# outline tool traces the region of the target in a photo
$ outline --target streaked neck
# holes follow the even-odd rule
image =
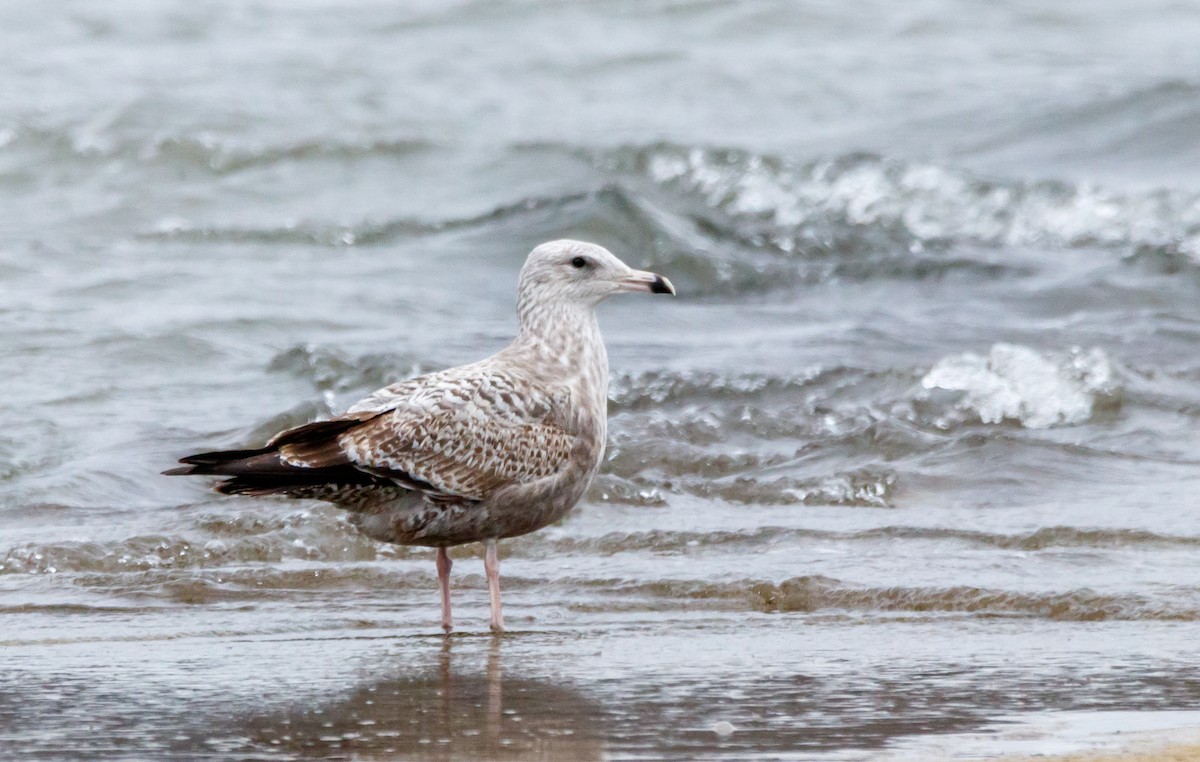
[[[583,383],[589,395],[601,409],[606,405],[608,384],[608,365],[607,354],[593,307],[551,302],[538,304],[537,309],[518,309],[519,332],[511,347],[515,351],[534,356],[542,367]]]

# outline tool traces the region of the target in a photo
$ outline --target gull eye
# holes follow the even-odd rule
[[[577,269],[587,267],[588,261],[584,257],[580,256],[575,256],[571,261],[571,265]]]

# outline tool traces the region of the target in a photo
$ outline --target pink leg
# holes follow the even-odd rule
[[[490,627],[493,632],[498,633],[504,630],[501,608],[499,563],[498,554],[498,540],[489,538],[486,542],[485,569],[489,588],[491,607],[491,614]]]
[[[442,627],[446,633],[451,632],[452,626],[450,588],[450,572],[453,564],[445,548],[437,547],[436,564],[440,586],[442,609]]]

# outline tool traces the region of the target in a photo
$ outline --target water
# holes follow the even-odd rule
[[[1184,710],[1200,707],[1200,463],[1194,450],[1200,415],[1200,131],[1200,8],[1175,2],[962,5],[932,0],[913,4],[671,2],[551,3],[63,3],[52,13],[0,8],[0,371],[5,379],[0,420],[0,744],[30,759],[546,758],[739,758],[865,759],[930,738],[993,732],[1009,719],[1061,712]],[[330,506],[216,497],[199,482],[157,476],[187,451],[259,442],[279,427],[330,414],[383,383],[490,354],[512,335],[515,272],[533,244],[563,235],[594,240],[676,282],[679,300],[620,298],[602,308],[613,371],[608,462],[584,503],[561,525],[502,545],[508,638],[485,636],[487,593],[476,548],[455,551],[457,637],[440,638],[432,552],[367,542]]]

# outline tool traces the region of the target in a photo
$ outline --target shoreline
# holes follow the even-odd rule
[[[1023,762],[1035,760],[1051,760],[1055,762],[1195,762],[1200,760],[1200,742],[1178,743],[1170,741],[1163,742],[1140,742],[1125,749],[1117,750],[1082,752],[1056,756],[1020,757],[1008,757],[998,758],[1004,762]]]
[[[998,762],[1200,762],[1200,710],[1167,710],[1131,711],[1065,712],[1016,716],[975,732],[917,739],[901,745],[884,758],[889,762],[949,762],[953,760],[984,760]]]

